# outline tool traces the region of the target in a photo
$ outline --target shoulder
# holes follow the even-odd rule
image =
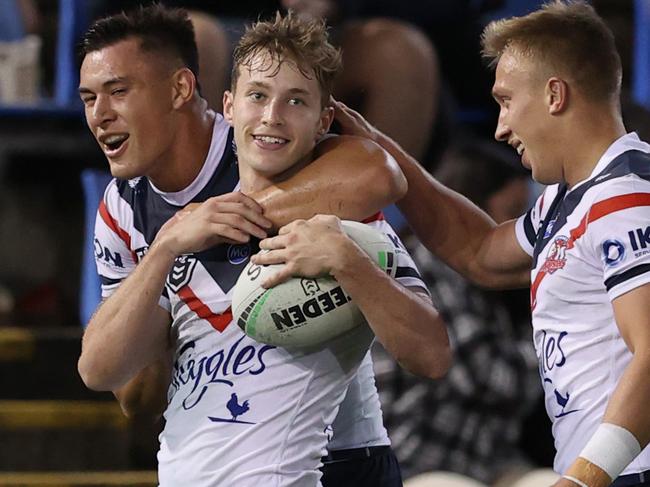
[[[373,155],[372,154],[380,155],[385,153],[384,149],[375,142],[367,138],[349,135],[340,135],[330,134],[319,141],[316,147],[316,157],[334,150],[347,151],[354,153]]]

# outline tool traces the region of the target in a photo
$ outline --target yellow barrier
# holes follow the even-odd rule
[[[33,400],[26,401],[10,400],[2,400],[0,404],[0,429],[7,430],[30,429],[62,429],[71,428],[79,430],[98,429],[126,429],[128,425],[128,419],[123,415],[117,402],[87,401],[67,401]]]
[[[80,487],[84,486],[93,487],[152,487],[157,485],[157,475],[155,471],[122,471],[120,472],[41,472],[37,473],[31,472],[0,472],[0,487]]]

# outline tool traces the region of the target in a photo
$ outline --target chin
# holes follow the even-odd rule
[[[142,174],[137,174],[135,170],[126,164],[122,163],[116,163],[109,161],[109,165],[110,171],[112,176],[118,179],[125,180],[133,179],[139,176],[142,176]]]

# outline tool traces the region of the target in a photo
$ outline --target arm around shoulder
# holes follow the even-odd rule
[[[312,163],[290,178],[264,190],[251,195],[255,199],[264,207],[266,216],[278,227],[285,225],[296,219],[307,219],[317,214],[333,214],[343,219],[362,220],[401,198],[407,191],[406,180],[399,167],[391,155],[377,144],[365,138],[353,136],[339,136],[329,138],[319,143],[315,154],[316,158]]]

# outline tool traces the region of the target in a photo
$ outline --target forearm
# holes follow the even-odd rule
[[[408,192],[397,204],[420,241],[435,255],[466,278],[479,285],[492,288],[503,288],[524,287],[529,285],[529,262],[520,248],[512,248],[519,255],[517,260],[512,260],[513,252],[504,251],[504,244],[516,245],[512,228],[498,227],[489,215],[462,195],[444,186],[435,179],[394,141],[379,132],[374,139],[392,155],[402,170],[408,182]]]
[[[451,357],[449,342],[445,326],[440,316],[429,302],[401,285],[377,267],[363,251],[351,242],[347,246],[347,258],[342,258],[343,265],[332,271],[333,275],[361,310],[378,339],[389,353],[405,368],[415,374],[435,378],[441,377],[449,368]],[[377,303],[390,303],[382,307]]]
[[[650,418],[647,413],[647,405],[650,401],[650,382],[646,373],[650,368],[650,354],[646,351],[641,351],[636,353],[618,383],[610,399],[602,422],[615,425],[625,429],[632,434],[643,450],[650,440]],[[614,480],[602,469],[583,458],[579,456],[566,473],[585,482],[591,487],[606,487]],[[616,448],[615,445],[608,444],[603,447]]]
[[[128,418],[141,417],[148,417],[155,421],[163,413],[167,403],[167,390],[169,386],[171,374],[171,354],[166,350],[162,357],[153,364],[146,367],[137,375],[121,388],[113,392],[118,401],[123,412]]]
[[[168,321],[161,319],[151,319],[165,314],[158,303],[163,290],[166,277],[173,264],[174,256],[154,244],[150,250],[133,272],[109,299],[102,304],[90,321],[82,342],[82,351],[78,366],[80,375],[89,388],[97,390],[117,390],[146,366],[153,362],[167,345]]]
[[[406,191],[406,180],[392,157],[385,151],[372,141],[356,137],[342,136],[328,139],[317,146],[318,158],[312,163],[290,178],[259,192],[250,195],[264,207],[264,214],[278,228],[297,219],[308,219],[317,214],[333,214],[343,219],[360,221],[375,213],[403,196]]]

